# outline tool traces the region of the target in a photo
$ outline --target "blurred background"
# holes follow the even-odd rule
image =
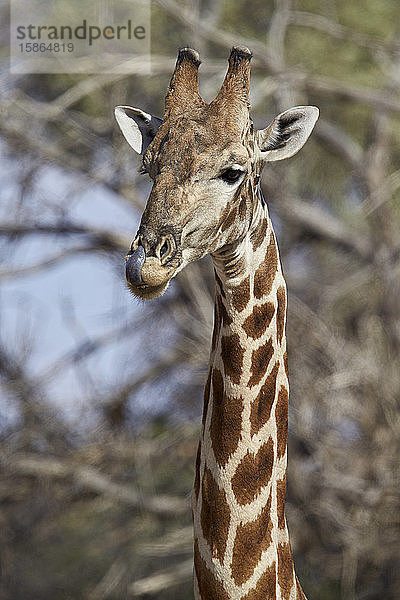
[[[178,46],[189,45],[201,51],[200,91],[209,102],[221,86],[232,44],[246,44],[252,51],[252,114],[257,128],[265,127],[276,114],[295,104],[316,104],[322,113],[312,137],[297,157],[264,169],[262,186],[278,236],[289,291],[288,346],[291,384],[287,513],[297,571],[310,600],[392,600],[400,598],[400,165],[400,8],[397,0],[184,0],[151,1],[151,75],[143,75],[139,62],[134,74],[65,75],[9,75],[9,6],[1,2],[0,132],[0,600],[116,600],[131,598],[186,600],[192,598],[192,532],[189,502],[212,325],[214,283],[209,259],[192,265],[177,277],[164,297],[146,304],[134,300],[124,286],[124,256],[135,233],[151,185],[146,175],[138,175],[139,160],[123,139],[113,120],[113,106],[128,103],[160,116]]]

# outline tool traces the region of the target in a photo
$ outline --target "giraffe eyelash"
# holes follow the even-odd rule
[[[232,165],[232,167],[226,169],[220,174],[218,178],[223,180],[226,183],[232,185],[239,182],[246,173],[240,165]]]

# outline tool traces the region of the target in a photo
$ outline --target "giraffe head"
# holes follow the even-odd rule
[[[234,47],[230,54],[229,65],[222,87],[214,100],[208,104],[201,98],[198,89],[198,68],[200,64],[198,53],[188,47],[180,50],[166,97],[164,118],[160,119],[136,108],[121,105],[115,109],[116,118],[124,136],[132,148],[143,157],[143,170],[153,179],[153,186],[136,236],[127,257],[126,274],[128,285],[135,295],[144,299],[157,297],[164,292],[171,278],[191,262],[241,239],[249,229],[256,204],[260,201],[254,192],[264,163],[285,159],[295,154],[307,140],[320,113],[316,107],[302,106],[289,109],[277,116],[267,128],[255,131],[249,113],[250,51],[243,47]]]

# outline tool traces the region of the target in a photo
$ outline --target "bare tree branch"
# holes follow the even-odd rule
[[[349,83],[341,83],[330,79],[317,76],[306,76],[303,80],[304,88],[308,91],[317,92],[323,95],[336,96],[339,98],[362,102],[374,108],[377,107],[387,110],[396,114],[400,113],[400,103],[395,94],[388,93],[383,95],[380,91],[359,86],[355,86]],[[300,75],[297,84],[294,80],[292,84],[302,86],[301,82],[302,76]]]
[[[77,247],[65,249],[44,260],[16,269],[6,269],[0,270],[0,280],[11,279],[22,277],[35,275],[40,272],[45,270],[50,267],[53,267],[63,261],[78,255],[93,252],[93,246],[85,246],[83,247]]]
[[[53,235],[61,235],[65,236],[74,235],[78,236],[81,235],[87,236],[95,249],[114,250],[125,253],[131,242],[130,237],[119,234],[115,234],[111,233],[107,230],[99,230],[74,223],[62,223],[64,222],[51,225],[41,223],[35,224],[0,224],[0,236],[5,236],[14,238],[40,234]]]
[[[84,488],[135,508],[163,515],[174,515],[188,511],[187,503],[181,499],[163,495],[147,496],[131,486],[116,483],[92,467],[88,466],[81,466],[52,458],[45,458],[31,454],[4,457],[0,459],[2,467],[10,473],[25,475],[37,478],[49,478],[70,479]]]
[[[158,571],[149,577],[138,580],[132,584],[129,589],[130,595],[134,597],[138,597],[148,594],[152,594],[175,587],[180,584],[191,579],[193,571],[193,560],[191,557],[190,559],[180,563],[174,567]]]
[[[279,200],[279,211],[289,219],[294,221],[301,226],[304,230],[314,234],[319,237],[338,243],[355,252],[364,259],[369,259],[371,251],[368,241],[361,236],[358,232],[353,231],[340,220],[322,210],[318,207],[298,198],[290,197],[288,198],[283,198]]]
[[[359,174],[363,173],[363,152],[361,146],[336,125],[320,117],[315,133],[316,136],[328,143],[330,147],[336,151],[338,155],[346,159],[353,169]]]
[[[389,52],[399,45],[396,43],[385,42],[382,38],[377,37],[375,38],[350,28],[341,25],[322,15],[303,11],[292,10],[290,14],[290,24],[294,26],[302,26],[312,28],[327,34],[337,39],[349,41],[358,45],[372,50],[383,49]]]

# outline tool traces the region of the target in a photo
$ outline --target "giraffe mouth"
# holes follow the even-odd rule
[[[165,281],[167,282],[157,285],[152,285],[144,284],[135,285],[128,281],[127,282],[128,287],[132,294],[136,297],[143,300],[150,300],[158,297],[162,295],[166,290],[169,284],[169,280]]]
[[[126,280],[128,287],[135,297],[145,300],[156,298],[162,295],[166,290],[171,279],[176,272],[176,267],[169,265],[163,264],[161,257],[152,255],[147,256],[144,247],[140,244],[135,244],[137,248],[132,248],[126,257]]]

